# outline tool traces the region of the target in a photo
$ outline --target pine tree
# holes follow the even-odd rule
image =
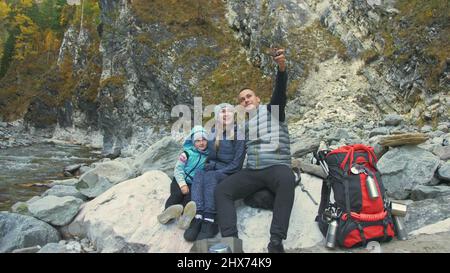
[[[15,43],[16,35],[14,32],[10,32],[6,41],[4,45],[3,54],[3,55],[0,62],[0,79],[4,77],[6,74],[8,70],[14,54],[15,48]]]

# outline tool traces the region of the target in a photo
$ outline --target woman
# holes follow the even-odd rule
[[[196,202],[197,212],[195,217],[192,221],[189,228],[184,232],[184,238],[188,241],[192,241],[215,237],[219,231],[217,223],[215,221],[216,212],[215,208],[214,191],[216,186],[226,177],[240,170],[242,167],[245,156],[245,140],[237,140],[237,130],[234,124],[234,107],[226,102],[216,106],[214,110],[215,114],[215,126],[212,131],[212,136],[208,142],[208,159],[204,169],[196,172],[192,188],[192,201]]]

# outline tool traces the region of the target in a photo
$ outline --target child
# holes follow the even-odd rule
[[[182,229],[187,229],[196,212],[196,206],[195,202],[191,201],[191,187],[196,171],[203,169],[208,154],[207,145],[207,134],[205,130],[202,126],[195,126],[191,131],[190,135],[186,139],[183,148],[184,150],[179,157],[174,170],[174,177],[171,184],[170,189],[171,194],[165,204],[165,209],[157,218],[160,223],[165,224],[171,220],[180,217],[178,223],[178,227]]]

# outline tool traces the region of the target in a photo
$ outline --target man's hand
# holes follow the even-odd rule
[[[185,185],[180,188],[183,195],[187,195],[189,192],[189,187],[186,185]]]
[[[285,54],[285,50],[282,48],[276,48],[275,51],[274,58],[273,56],[274,61],[278,64],[279,70],[279,71],[284,72],[286,69],[286,62],[285,64],[286,59]]]

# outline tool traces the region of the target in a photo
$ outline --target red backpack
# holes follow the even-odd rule
[[[377,159],[372,147],[359,144],[344,146],[332,151],[321,151],[314,156],[322,163],[326,162],[329,172],[327,178],[323,182],[320,204],[316,220],[322,233],[325,237],[330,221],[337,220],[336,243],[340,246],[348,248],[358,246],[364,246],[370,241],[386,242],[391,240],[394,236],[394,227],[388,201],[381,178],[376,166]],[[335,202],[330,204],[330,196],[332,188]]]

